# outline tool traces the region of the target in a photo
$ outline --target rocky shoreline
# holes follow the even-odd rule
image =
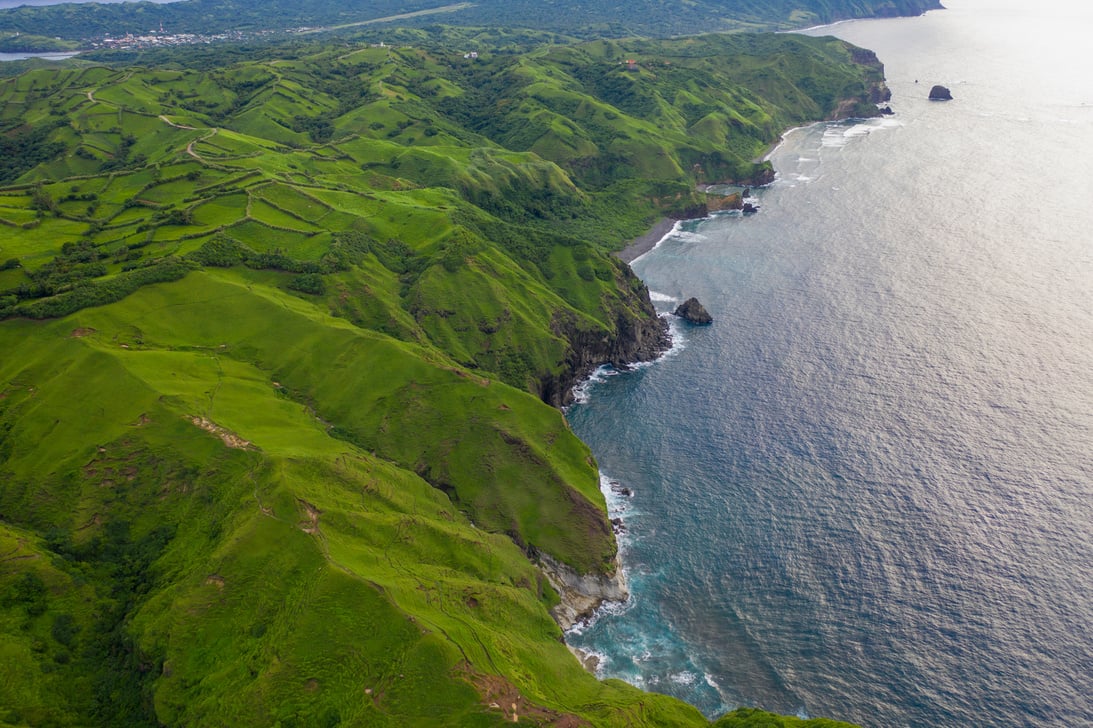
[[[571,351],[566,373],[543,381],[541,395],[544,400],[558,408],[573,402],[573,388],[591,374],[599,365],[610,364],[621,369],[632,363],[652,361],[671,348],[671,340],[666,322],[658,316],[649,297],[648,290],[643,283],[639,292],[641,312],[619,311],[615,338],[591,336],[576,329],[571,322],[556,322],[556,330],[570,342]],[[625,601],[629,596],[623,569],[617,555],[612,573],[583,575],[544,554],[538,554],[537,559],[540,568],[560,596],[561,602],[551,613],[564,632],[591,615],[606,601]],[[624,263],[628,276],[635,275],[629,267],[638,258],[654,249],[682,220],[664,216],[644,234],[632,240],[614,255]],[[690,299],[678,308],[674,314],[694,325],[709,325],[713,318],[696,299]],[[752,182],[757,186],[769,184],[776,174],[768,165]],[[574,650],[576,656],[589,671],[595,672],[597,659],[593,656]],[[767,157],[784,141],[787,130],[769,150]],[[887,88],[882,85],[875,95],[879,98],[887,97]],[[623,527],[612,518],[612,527]]]
[[[574,401],[573,388],[600,366],[608,363],[619,369],[626,369],[630,364],[655,360],[672,346],[667,322],[658,315],[650,299],[648,290],[626,264],[620,264],[617,273],[619,290],[628,291],[634,296],[614,307],[614,336],[607,335],[601,331],[583,329],[574,317],[560,316],[553,322],[553,331],[570,344],[564,369],[561,373],[544,377],[539,384],[539,397],[559,409]]]
[[[607,601],[624,601],[629,597],[629,593],[623,569],[616,556],[615,568],[612,574],[581,574],[570,567],[557,561],[546,554],[540,553],[538,557],[540,568],[562,600],[550,612],[563,631],[569,630],[581,620],[590,616],[602,604]]]

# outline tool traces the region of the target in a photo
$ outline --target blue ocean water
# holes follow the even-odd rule
[[[599,672],[692,701],[710,716],[739,705],[854,721],[866,726],[1093,725],[1093,155],[1093,80],[1088,59],[1093,13],[1084,3],[949,0],[947,9],[920,18],[846,23],[824,30],[875,50],[886,64],[896,117],[816,126],[792,132],[773,157],[779,180],[758,193],[761,213],[686,222],[634,265],[664,310],[695,294],[716,318],[711,328],[678,328],[676,350],[656,364],[616,376],[602,371],[567,417],[598,458],[611,507],[626,522],[620,545],[634,595],[568,635],[570,644],[601,656]],[[928,102],[934,82],[952,88],[954,102]]]

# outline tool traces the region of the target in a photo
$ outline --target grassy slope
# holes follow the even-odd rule
[[[584,572],[610,571],[615,547],[590,452],[535,394],[568,366],[576,341],[608,341],[643,318],[640,283],[604,251],[657,215],[695,204],[692,154],[725,154],[737,168],[785,121],[828,114],[843,97],[860,98],[877,71],[846,66],[850,51],[832,41],[710,40],[660,44],[592,44],[464,65],[461,58],[413,49],[345,49],[208,71],[93,67],[34,71],[0,83],[0,122],[11,140],[33,127],[48,129],[0,190],[0,261],[15,259],[0,274],[0,431],[0,655],[22,679],[0,686],[0,724],[109,724],[486,725],[518,718],[532,724],[703,725],[693,708],[586,674],[568,652],[546,610],[558,599],[527,557],[540,549]],[[786,57],[781,69],[833,64],[807,97],[752,52]],[[634,75],[618,68],[618,56],[639,51],[674,63]],[[725,83],[730,68],[768,84],[764,96]],[[720,115],[764,119],[699,133],[701,118]],[[620,154],[635,162],[611,171]]]

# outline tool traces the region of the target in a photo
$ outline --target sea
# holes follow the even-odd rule
[[[1093,726],[1093,62],[1093,6],[1064,0],[946,0],[947,9],[916,18],[855,21],[808,31],[814,35],[832,34],[876,51],[886,67],[895,116],[815,125],[789,132],[771,157],[778,178],[753,194],[760,212],[685,221],[633,265],[663,313],[695,295],[715,317],[709,328],[672,323],[676,345],[662,360],[624,373],[602,368],[582,388],[566,416],[596,455],[612,515],[623,519],[620,548],[632,595],[567,633],[568,643],[598,657],[597,673],[690,701],[711,717],[741,705],[875,726]],[[928,101],[934,83],[950,88],[953,101]]]

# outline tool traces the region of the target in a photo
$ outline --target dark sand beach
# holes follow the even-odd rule
[[[645,234],[633,240],[622,250],[616,253],[617,257],[629,264],[655,247],[660,240],[672,230],[677,221],[671,218],[662,218]]]

